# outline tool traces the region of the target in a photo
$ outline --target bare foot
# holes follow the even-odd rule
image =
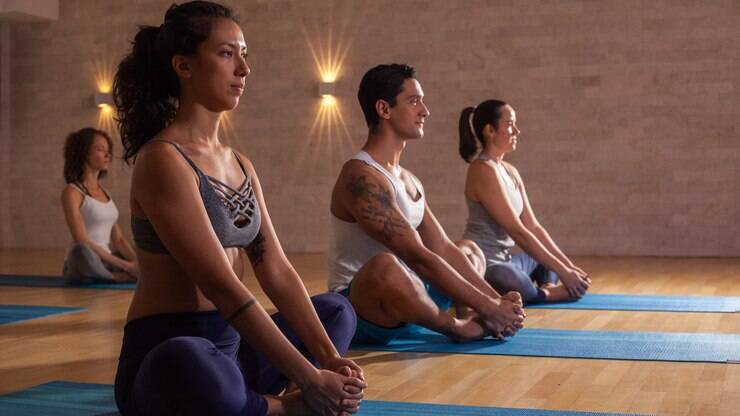
[[[576,300],[569,293],[566,287],[561,283],[556,285],[552,284],[547,284],[539,287],[545,292],[545,298],[547,302],[557,302],[561,301]]]
[[[266,396],[268,407],[267,416],[308,416],[313,414],[303,400],[302,393],[301,391],[292,391],[294,392],[284,394],[278,397],[272,396]]]
[[[455,319],[455,326],[450,337],[456,342],[462,343],[477,340],[489,335],[489,333],[482,324],[477,314],[473,314],[464,319]]]

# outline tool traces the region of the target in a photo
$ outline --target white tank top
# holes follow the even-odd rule
[[[328,286],[330,291],[340,291],[348,287],[351,281],[362,266],[378,254],[392,251],[387,247],[365,233],[357,222],[348,222],[331,215],[330,238],[328,258]],[[421,224],[425,210],[425,199],[423,189],[420,183],[412,176],[413,181],[420,195],[419,199],[415,201],[407,194],[406,189],[402,181],[388,171],[364,151],[360,151],[351,160],[361,160],[382,173],[390,182],[394,190],[396,203],[408,223],[415,229]]]
[[[110,252],[110,242],[112,229],[118,219],[119,213],[115,204],[110,196],[108,202],[102,202],[93,198],[78,188],[82,193],[84,198],[81,206],[80,211],[85,227],[87,235],[91,241]]]

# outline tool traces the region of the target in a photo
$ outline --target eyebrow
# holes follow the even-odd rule
[[[236,50],[245,51],[247,50],[247,46],[246,44],[238,45],[237,43],[231,42],[223,42],[218,46],[224,46],[224,45]]]

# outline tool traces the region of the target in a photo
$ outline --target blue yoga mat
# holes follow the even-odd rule
[[[135,283],[118,283],[114,284],[100,283],[81,285],[69,285],[64,282],[63,278],[55,276],[12,275],[4,274],[0,274],[0,286],[15,286],[38,287],[69,288],[100,289],[130,290],[135,288]]]
[[[54,381],[5,396],[0,396],[0,414],[19,416],[102,416],[117,415],[112,386],[100,384],[91,384]],[[361,406],[360,416],[418,416],[422,415],[457,416],[501,416],[505,415],[524,416],[615,416],[624,414],[562,411],[489,407],[475,407],[469,406],[377,401],[365,400]]]
[[[614,359],[631,360],[740,363],[740,335],[730,334],[645,332],[624,332],[542,329],[522,329],[516,336],[500,341],[490,338],[467,343],[453,343],[445,336],[422,328],[419,332],[394,340],[388,345],[352,344],[352,350],[409,352],[528,356],[571,358]]]
[[[0,396],[0,415],[27,416],[101,416],[105,414],[117,414],[112,385],[79,383],[54,381],[7,395]]]
[[[4,324],[38,318],[47,316],[81,311],[85,308],[65,307],[39,306],[27,305],[0,305],[0,324]]]
[[[552,309],[575,309],[598,310],[645,311],[688,312],[731,313],[740,312],[740,297],[720,296],[675,296],[604,294],[587,294],[578,301],[549,303],[533,305],[528,305],[527,308]]]

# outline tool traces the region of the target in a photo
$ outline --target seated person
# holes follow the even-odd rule
[[[524,316],[519,295],[514,292],[501,296],[482,279],[482,268],[477,271],[473,263],[483,264],[483,259],[479,249],[469,242],[452,243],[439,224],[426,201],[422,184],[412,173],[400,166],[399,161],[407,140],[417,141],[423,137],[423,124],[429,113],[423,101],[423,92],[411,66],[394,64],[377,66],[365,74],[359,87],[358,98],[369,127],[368,139],[363,149],[344,165],[333,190],[330,207],[332,224],[329,255],[329,289],[348,296],[358,316],[358,327],[354,338],[356,342],[385,343],[420,326],[434,330],[459,341],[475,340],[490,333],[498,337],[512,335],[523,325]],[[447,311],[451,301],[456,302],[457,317],[450,316]]]
[[[105,132],[91,128],[84,128],[70,134],[65,141],[64,152],[64,176],[67,184],[63,190],[61,197],[65,218],[74,242],[67,253],[63,268],[63,276],[68,284],[88,284],[98,282],[106,283],[135,281],[139,274],[135,252],[117,224],[119,213],[113,200],[100,184],[100,180],[106,176],[112,157],[112,143],[110,137]]]
[[[525,304],[581,298],[589,288],[591,281],[587,273],[580,269],[560,250],[544,227],[537,220],[528,199],[522,179],[515,167],[503,160],[505,155],[515,150],[520,131],[516,124],[516,113],[510,105],[498,100],[487,100],[475,107],[468,107],[462,111],[459,123],[460,143],[460,153],[463,159],[470,164],[467,173],[465,189],[465,196],[469,209],[469,216],[463,237],[475,241],[485,254],[487,264],[485,278],[497,291],[515,291],[520,293]],[[515,241],[524,252],[512,255],[511,251]]]
[[[347,416],[358,411],[366,386],[360,366],[344,357],[354,332],[356,317],[347,299],[331,292],[311,297],[283,251],[271,221],[256,170],[248,158],[219,139],[219,127],[224,112],[236,109],[250,73],[244,36],[233,9],[213,2],[195,1],[169,6],[161,25],[140,27],[129,53],[118,66],[113,87],[126,161],[134,163],[130,198],[133,234],[142,273],[130,304],[122,342],[114,390],[120,415],[186,415],[250,416],[319,414]],[[258,283],[278,311],[269,316],[250,288],[241,280],[247,256]]]

